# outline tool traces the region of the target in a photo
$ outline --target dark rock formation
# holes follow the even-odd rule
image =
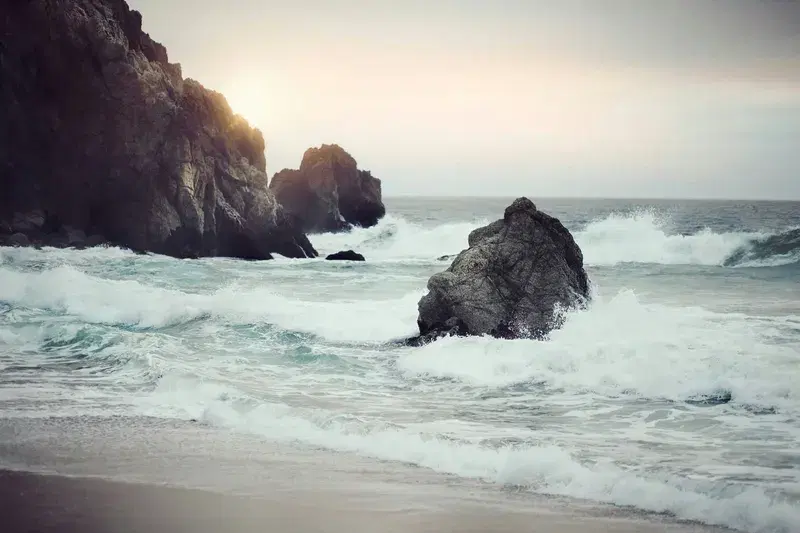
[[[28,213],[14,213],[12,220],[11,227],[13,231],[23,233],[41,232],[45,225],[46,220],[45,215],[41,210],[35,210]]]
[[[323,145],[319,148],[311,148],[305,152],[299,170],[285,169],[275,175],[270,182],[270,187],[281,205],[296,218],[303,231],[314,233],[343,231],[353,226],[372,227],[386,214],[381,195],[381,182],[367,171],[359,170],[355,159],[338,145]]]
[[[94,247],[102,245],[106,243],[105,238],[100,235],[94,234],[89,236],[88,236],[84,244],[87,247]]]
[[[352,250],[348,250],[346,251],[340,251],[326,256],[325,260],[335,260],[358,261],[365,261],[364,256]]]
[[[14,233],[5,240],[5,245],[15,247],[20,247],[29,246],[30,242],[28,238],[25,234],[21,233]]]
[[[420,300],[418,324],[421,335],[410,343],[419,345],[444,335],[489,335],[505,338],[540,338],[561,324],[556,309],[581,305],[588,297],[588,280],[583,265],[582,253],[569,232],[558,220],[538,210],[528,198],[518,198],[505,211],[504,218],[472,232],[468,239],[469,248],[459,254],[448,269],[431,277],[428,283],[429,292]]]
[[[291,257],[316,256],[310,242],[283,211],[268,188],[263,136],[233,113],[222,95],[204,88],[197,82],[183,79],[179,65],[169,63],[166,49],[141,31],[142,17],[122,0],[5,0],[0,16],[0,219],[35,243],[63,245],[104,241],[133,249],[181,257],[224,256],[263,259],[277,253]],[[86,240],[85,233],[105,236]]]
[[[12,223],[0,222],[0,246],[44,246],[82,248],[106,244],[105,238],[97,234],[87,237],[85,231],[62,224],[57,217],[39,210],[35,210],[27,213],[15,213],[12,219]]]

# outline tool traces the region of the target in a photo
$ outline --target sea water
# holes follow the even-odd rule
[[[448,267],[451,256],[466,248],[468,232],[499,217],[512,198],[388,198],[387,215],[376,227],[310,237],[321,255],[349,248],[366,255],[366,263],[283,259],[256,263],[226,259],[180,260],[110,248],[78,250],[0,248],[0,415],[5,419],[142,416],[197,421],[215,429],[297,446],[357,454],[529,492],[601,502],[754,532],[800,532],[800,203],[531,199],[566,225],[583,251],[594,299],[588,309],[571,313],[563,327],[542,341],[450,337],[417,349],[396,342],[416,332],[417,303],[431,275]]]

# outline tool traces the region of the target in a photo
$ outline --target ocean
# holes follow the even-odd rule
[[[50,422],[67,421],[83,432],[81,421],[155,419],[199,424],[215,434],[248,440],[248,454],[268,444],[306,454],[342,454],[443,475],[448,484],[481,484],[525,498],[543,496],[603,505],[751,532],[800,532],[800,202],[537,199],[536,206],[563,221],[581,247],[594,296],[588,309],[571,313],[562,327],[543,341],[450,337],[416,349],[396,342],[416,333],[417,304],[431,275],[448,267],[450,256],[466,248],[468,232],[499,217],[513,198],[386,198],[387,215],[376,227],[309,237],[321,255],[351,248],[366,256],[365,264],[279,258],[261,263],[222,259],[180,260],[110,248],[83,250],[0,248],[0,442],[0,469],[48,466],[48,457],[11,453],[10,443],[23,439],[6,428],[24,426],[45,432]],[[234,454],[238,448],[219,448],[219,455]]]

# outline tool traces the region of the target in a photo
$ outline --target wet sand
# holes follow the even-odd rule
[[[288,498],[248,497],[227,495],[207,491],[108,481],[99,479],[43,475],[20,472],[0,471],[0,513],[5,533],[39,532],[82,533],[228,532],[284,532],[288,533],[339,532],[355,533],[368,532],[538,532],[542,533],[613,532],[678,532],[701,531],[693,527],[651,523],[604,517],[581,517],[538,510],[534,512],[501,510],[474,504],[448,510],[385,510],[355,509],[339,496],[329,493],[307,493]]]
[[[476,483],[404,465],[311,449],[299,449],[291,443],[280,445],[197,425],[130,418],[100,419],[82,417],[71,419],[0,419],[0,533],[36,532],[85,533],[339,532],[346,533],[374,532],[399,533],[431,532],[646,533],[705,533],[725,531],[700,525],[674,522],[671,518],[570,500],[549,499]]]

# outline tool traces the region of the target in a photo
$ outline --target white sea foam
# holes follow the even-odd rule
[[[399,216],[387,215],[376,226],[369,228],[357,228],[347,233],[311,235],[310,240],[320,252],[325,254],[347,249],[353,249],[362,253],[370,260],[396,260],[435,259],[444,255],[456,254],[467,247],[467,238],[470,232],[489,221],[448,223],[431,227],[426,227],[409,222]]]
[[[745,259],[734,266],[742,268],[776,267],[789,265],[800,264],[800,248],[791,252],[784,254],[778,254],[763,258],[753,259]]]
[[[142,257],[129,250],[116,247],[100,246],[82,250],[67,248],[67,249],[48,247],[44,247],[40,249],[29,247],[0,247],[0,264],[7,262],[29,262],[33,261],[62,262],[88,264],[93,262]]]
[[[799,344],[772,344],[765,337],[773,332],[770,322],[758,321],[745,315],[713,313],[698,307],[673,307],[656,304],[642,304],[632,291],[626,290],[607,300],[597,298],[588,310],[571,313],[563,328],[552,332],[549,340],[541,342],[524,340],[508,341],[485,337],[446,338],[405,354],[398,360],[398,367],[409,375],[422,375],[456,379],[476,386],[501,387],[532,381],[577,393],[590,392],[611,396],[626,394],[649,398],[683,401],[687,399],[729,392],[734,402],[800,411],[800,383],[795,377]]]
[[[17,306],[43,309],[78,317],[90,323],[135,325],[141,327],[162,327],[205,317],[215,317],[227,322],[248,324],[259,323],[273,324],[287,330],[310,333],[336,341],[382,342],[415,333],[416,304],[423,292],[412,292],[401,297],[382,300],[354,300],[310,301],[287,297],[276,292],[267,283],[254,285],[231,285],[210,293],[189,293],[152,286],[133,280],[114,280],[90,276],[71,266],[60,266],[39,272],[21,272],[0,268],[0,300]]]
[[[613,214],[603,219],[592,222],[583,229],[574,233],[576,241],[583,251],[585,262],[590,265],[615,265],[621,263],[648,263],[677,265],[682,264],[707,265],[712,266],[721,265],[733,252],[763,234],[738,232],[726,233],[716,233],[709,230],[704,230],[691,235],[682,235],[670,233],[666,228],[670,221],[651,212],[645,211],[639,213],[624,215]]]
[[[669,218],[658,215],[651,211],[641,211],[633,214],[614,214],[591,222],[585,228],[573,230],[574,238],[583,251],[585,264],[597,266],[611,266],[624,263],[649,263],[653,264],[721,266],[737,252],[744,252],[742,262],[731,266],[749,267],[777,266],[799,262],[800,250],[761,258],[748,258],[747,250],[771,234],[755,232],[727,232],[719,233],[706,229],[690,235],[677,234],[671,231]],[[311,240],[318,249],[325,254],[344,249],[353,249],[361,252],[370,260],[434,260],[442,256],[455,254],[468,247],[467,238],[470,232],[489,221],[451,223],[430,227],[413,224],[400,217],[388,215],[372,228],[359,228],[347,233],[312,235]]]
[[[183,381],[178,388],[171,382],[151,400],[167,416],[179,414],[220,426],[258,434],[273,440],[295,442],[382,459],[415,464],[439,472],[480,479],[495,483],[521,486],[538,493],[582,498],[658,512],[670,512],[681,518],[727,526],[755,533],[787,533],[795,531],[800,523],[800,508],[767,494],[761,488],[723,482],[705,484],[684,477],[623,469],[607,462],[580,462],[565,448],[554,446],[514,446],[488,447],[479,442],[437,437],[436,433],[423,433],[413,425],[404,427],[362,417],[344,417],[322,410],[299,409],[276,403],[254,403],[238,396],[235,391]]]

